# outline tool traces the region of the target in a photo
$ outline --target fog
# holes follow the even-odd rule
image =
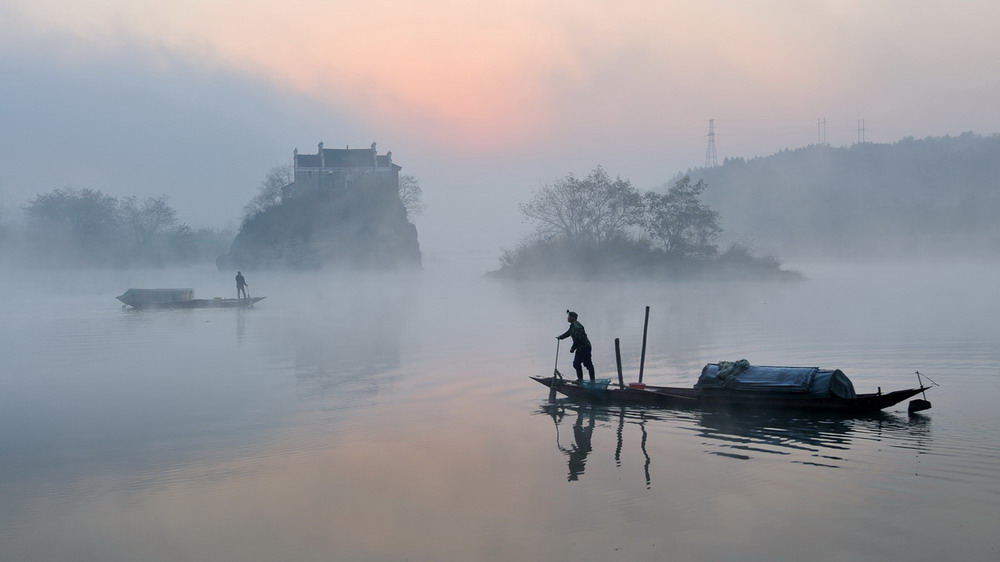
[[[768,558],[820,543],[855,557],[940,550],[930,535],[899,542],[894,526],[931,526],[964,536],[962,552],[974,557],[992,544],[989,515],[997,510],[996,496],[987,492],[1000,468],[991,438],[998,428],[992,398],[997,390],[997,264],[972,264],[941,269],[918,266],[793,264],[811,277],[800,283],[708,282],[509,282],[482,277],[483,263],[470,258],[436,262],[407,275],[333,272],[245,272],[253,296],[267,296],[251,310],[123,310],[113,296],[130,286],[194,287],[199,298],[235,295],[232,273],[201,267],[118,271],[0,270],[4,394],[0,395],[0,539],[0,553],[16,559],[66,559],[87,546],[87,559],[272,559],[294,551],[297,558],[525,558],[543,551],[548,559],[581,558],[580,547],[550,540],[552,535],[570,536],[595,513],[603,521],[580,539],[588,550],[638,549],[640,559],[659,559],[679,547],[696,559],[721,550]],[[911,387],[918,369],[942,385],[927,392],[935,408],[916,419],[896,411],[861,420],[727,418],[670,409],[582,410],[574,403],[547,404],[547,391],[526,376],[572,370],[569,351],[553,339],[566,328],[564,309],[577,310],[593,343],[598,376],[616,379],[613,342],[620,337],[626,381],[637,380],[646,305],[651,307],[644,381],[689,387],[705,363],[745,358],[756,364],[814,365],[845,370],[860,392]],[[683,526],[720,523],[741,533],[765,533],[766,541],[698,539]],[[761,526],[731,504],[748,504],[769,523]],[[805,532],[822,521],[837,528],[833,538]],[[592,418],[592,440],[582,441],[576,426]],[[462,540],[449,542],[458,518]]]
[[[338,19],[357,23],[351,50],[316,27],[285,19],[316,6],[307,1],[280,11],[255,2],[234,13],[217,4],[134,8],[109,0],[80,13],[59,3],[0,4],[1,107],[0,202],[7,217],[37,194],[61,187],[97,189],[114,196],[167,197],[191,227],[237,225],[241,209],[271,166],[291,161],[292,150],[311,151],[321,140],[328,146],[366,146],[374,140],[423,185],[428,208],[418,225],[425,254],[494,253],[529,232],[516,207],[542,184],[601,165],[644,190],[658,188],[678,173],[705,163],[708,119],[716,119],[718,156],[751,158],[824,140],[834,146],[848,146],[860,139],[890,144],[902,138],[996,132],[1000,126],[992,101],[1000,96],[988,65],[997,55],[987,27],[997,8],[989,3],[858,6],[812,7],[791,12],[779,2],[755,7],[714,9],[696,4],[603,11],[597,5],[549,6],[451,6],[443,20],[425,20],[427,11],[398,6],[384,14],[378,6],[337,7]],[[424,33],[450,38],[431,42]],[[208,24],[222,17],[228,25]]]
[[[0,437],[0,560],[371,560],[796,559],[806,551],[843,559],[989,558],[994,552],[1000,461],[995,397],[1000,388],[1000,265],[997,261],[1000,153],[995,2],[893,2],[801,5],[774,0],[745,5],[569,2],[442,3],[214,2],[156,4],[103,0],[79,6],[49,0],[0,3]],[[421,185],[426,211],[414,218],[422,266],[407,271],[349,269],[334,263],[312,270],[216,266],[267,172],[322,143],[329,148],[377,146]],[[566,330],[565,310],[576,310],[593,344],[597,376],[618,381],[613,342],[621,340],[623,380],[649,383],[690,387],[708,362],[730,361],[843,369],[860,393],[915,387],[917,370],[933,379],[930,411],[908,416],[904,407],[857,419],[622,407],[555,400],[528,375],[572,374],[572,353],[553,337]],[[495,277],[504,250],[538,238],[519,208],[541,188],[599,167],[643,193],[665,191],[684,174],[708,182],[702,201],[719,215],[719,251],[735,241],[765,257],[715,269],[652,249],[635,225],[604,254],[565,254],[552,275]],[[29,202],[54,191],[105,195],[138,208],[150,200],[169,204],[182,228],[153,246],[128,245],[113,228],[86,240],[87,256],[78,231],[33,229]],[[133,310],[114,299],[129,288],[192,288],[199,299],[233,299],[238,267],[259,303],[247,309]],[[802,276],[750,272],[763,261]],[[662,269],[628,261],[657,252]],[[706,165],[708,142],[716,142],[720,166]],[[651,307],[645,358],[643,312]],[[602,258],[606,275],[589,274]]]

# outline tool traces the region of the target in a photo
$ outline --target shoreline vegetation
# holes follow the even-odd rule
[[[514,279],[577,278],[671,280],[679,279],[792,280],[805,278],[799,272],[783,269],[780,258],[756,250],[762,247],[795,263],[818,260],[995,259],[1000,233],[995,215],[1000,201],[1000,134],[981,136],[970,132],[954,137],[906,138],[891,144],[859,143],[846,148],[817,144],[750,159],[728,158],[719,166],[694,169],[649,192],[640,192],[627,180],[611,177],[599,166],[583,178],[570,174],[542,187],[519,209],[535,231],[501,252],[498,267],[486,276]],[[239,269],[242,264],[260,268],[385,267],[400,263],[420,269],[420,250],[413,218],[423,210],[420,185],[413,176],[399,176],[398,193],[332,194],[310,202],[283,201],[283,189],[293,178],[290,164],[272,168],[245,207],[239,227],[193,228],[182,222],[166,197],[111,196],[95,189],[58,188],[37,195],[20,209],[0,210],[0,266],[128,269],[216,262],[217,266]],[[718,245],[725,225],[726,241]]]
[[[722,231],[719,214],[701,201],[702,194],[708,186],[702,179],[694,183],[689,176],[683,176],[661,192],[639,193],[628,180],[610,177],[599,165],[585,177],[569,175],[542,187],[520,208],[527,221],[535,224],[535,231],[512,247],[502,250],[499,269],[486,273],[492,277],[510,279],[547,279],[561,277],[580,279],[619,279],[634,278],[672,280],[695,279],[742,280],[802,280],[804,276],[796,271],[782,269],[780,260],[773,256],[758,256],[748,242],[733,242],[721,253],[715,243]]]
[[[562,278],[604,280],[626,280],[630,279],[676,281],[688,280],[749,281],[799,281],[807,279],[801,272],[783,268],[781,260],[772,256],[759,256],[747,243],[735,242],[715,257],[706,259],[679,259],[651,246],[648,241],[624,238],[610,241],[597,248],[561,240],[527,240],[510,249],[505,249],[500,258],[500,267],[484,274],[490,278],[518,280],[554,280]]]
[[[50,192],[39,194],[23,207],[23,219],[20,223],[0,221],[0,264],[47,268],[58,267],[124,269],[134,267],[158,267],[209,262],[228,246],[234,235],[232,229],[193,228],[179,220],[166,195],[139,200],[136,196],[115,197],[93,189],[56,188]]]

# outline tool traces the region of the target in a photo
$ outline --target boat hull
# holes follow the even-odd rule
[[[190,309],[213,308],[248,308],[267,297],[252,297],[254,298],[232,299],[195,299],[172,302],[160,302],[138,303],[135,304],[125,303],[135,309]]]
[[[574,381],[557,378],[555,382],[556,391],[568,397],[576,399],[632,403],[673,408],[703,408],[707,409],[722,408],[769,410],[793,410],[835,412],[847,414],[858,414],[873,413],[892,406],[927,390],[927,387],[905,389],[883,394],[860,394],[853,398],[826,397],[822,398],[810,397],[787,393],[740,392],[717,389],[699,389],[675,387],[647,386],[640,388],[611,386],[604,390],[581,385]],[[551,388],[553,377],[532,377],[531,379]]]

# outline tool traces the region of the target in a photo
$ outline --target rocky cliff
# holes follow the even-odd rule
[[[410,222],[396,190],[389,188],[328,190],[308,196],[285,201],[262,212],[244,222],[228,253],[217,260],[219,269],[314,269],[328,267],[368,269],[419,268],[422,261],[415,226]]]

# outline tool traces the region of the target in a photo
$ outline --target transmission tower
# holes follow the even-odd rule
[[[826,144],[826,118],[824,117],[817,120],[817,126],[818,142],[821,146]]]
[[[705,165],[706,168],[718,166],[715,138],[714,119],[710,119],[709,122],[708,143],[707,147]]]
[[[858,122],[858,127],[857,131],[858,135],[857,143],[862,143],[866,142],[865,135],[865,120],[861,118]]]

